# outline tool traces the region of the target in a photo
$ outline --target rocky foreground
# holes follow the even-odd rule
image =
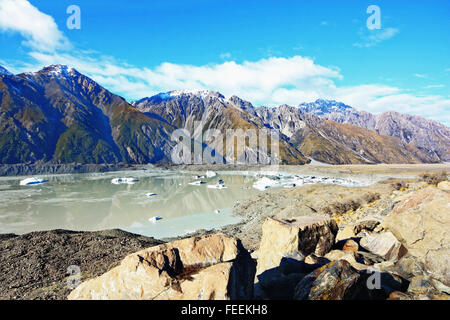
[[[7,299],[200,299],[288,299],[304,300],[357,299],[449,300],[450,293],[450,180],[436,184],[414,181],[390,181],[369,187],[351,188],[336,186],[309,186],[267,193],[236,205],[235,212],[245,216],[245,223],[224,228],[221,232],[207,232],[188,238],[163,243],[159,241],[122,232],[84,233],[56,231],[19,236],[7,235],[0,236],[0,298]],[[80,265],[82,281],[74,290],[67,289],[67,265]]]

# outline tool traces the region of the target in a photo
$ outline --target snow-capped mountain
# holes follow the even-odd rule
[[[236,96],[227,98],[219,92],[209,91],[184,91],[172,91],[165,93],[161,93],[151,97],[142,99],[131,104],[138,110],[152,117],[163,120],[177,129],[184,129],[188,131],[192,137],[198,137],[204,132],[209,129],[218,130],[224,135],[227,129],[266,129],[263,122],[255,113],[255,109],[251,103],[243,100]],[[296,149],[283,139],[280,143],[280,162],[303,164],[309,160],[302,155],[300,151]],[[257,150],[246,149],[240,157],[247,160],[257,154]],[[221,148],[220,141],[215,141],[211,140],[202,141],[212,148],[217,150]],[[228,154],[222,154],[227,161],[234,155]],[[259,157],[264,156],[259,153]]]
[[[5,68],[0,65],[0,75],[7,75],[9,76],[14,75],[10,72]]]
[[[379,134],[395,137],[424,151],[435,161],[450,161],[450,128],[438,122],[418,116],[409,115],[391,111],[387,111],[377,115],[367,112],[358,110],[339,102],[331,100],[318,100],[311,103],[303,103],[298,106],[305,111],[325,119],[335,121],[339,123],[347,123],[371,130],[373,130]]]
[[[446,158],[450,149],[448,127],[419,117],[403,115],[392,112],[376,116],[335,101],[319,100],[296,107],[286,105],[272,108],[254,107],[251,103],[236,96],[226,97],[219,92],[203,90],[178,90],[162,93],[130,103],[105,89],[93,80],[74,69],[63,65],[51,65],[38,71],[13,75],[3,68],[0,78],[0,164],[44,162],[69,163],[150,163],[170,161],[174,145],[171,135],[176,129],[185,129],[193,138],[193,146],[200,144],[196,139],[209,129],[219,130],[223,135],[229,129],[275,130],[281,134],[278,158],[281,163],[292,164],[303,164],[312,159],[333,164],[360,163],[426,163],[439,161]],[[238,157],[249,160],[261,156],[256,149],[247,145]],[[219,151],[220,141],[210,137],[202,141],[201,148]],[[224,158],[227,162],[234,154],[222,149]]]

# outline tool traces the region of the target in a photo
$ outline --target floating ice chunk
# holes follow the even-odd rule
[[[154,217],[152,217],[148,219],[149,222],[156,223],[158,221],[163,219],[162,217],[156,216]]]
[[[294,183],[290,183],[283,186],[285,188],[293,188],[297,186],[298,185]]]
[[[207,178],[211,178],[217,176],[217,173],[212,171],[207,170],[209,171],[206,172],[206,176]]]
[[[267,177],[263,177],[255,182],[253,185],[253,187],[259,190],[265,190],[269,188],[278,184],[278,181],[274,180],[271,179]]]
[[[45,180],[40,178],[36,178],[34,177],[32,178],[28,178],[20,181],[20,185],[22,186],[26,186],[42,184],[48,181]]]
[[[199,181],[195,181],[187,184],[197,186],[200,185],[204,184],[206,183],[200,180]]]
[[[111,183],[114,184],[118,185],[121,184],[133,184],[137,182],[138,180],[135,178],[115,178],[111,180]]]
[[[214,189],[227,189],[228,187],[222,184],[217,184],[215,185],[208,185],[207,188]]]

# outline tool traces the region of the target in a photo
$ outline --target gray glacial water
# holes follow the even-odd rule
[[[20,234],[36,231],[59,229],[90,231],[118,228],[135,233],[160,238],[178,236],[201,229],[212,229],[239,222],[240,218],[232,215],[232,208],[236,201],[247,199],[266,190],[254,189],[253,184],[262,177],[255,177],[256,172],[222,172],[214,178],[202,178],[207,183],[196,187],[188,184],[197,180],[191,172],[185,173],[177,171],[152,169],[144,170],[97,173],[54,175],[41,175],[37,177],[48,180],[45,184],[30,186],[19,186],[20,181],[27,177],[0,177],[0,233],[13,233]],[[352,186],[367,185],[368,181],[356,181],[338,178],[302,177],[279,173],[280,177],[270,188],[279,188],[306,183],[335,183]],[[139,180],[133,184],[112,185],[111,180],[119,177],[132,177]],[[206,185],[215,185],[219,179],[223,179],[228,189],[210,189]],[[156,216],[163,218],[157,221],[151,221]],[[157,193],[149,198],[147,193]]]
[[[192,186],[187,183],[199,180],[194,178],[192,173],[141,170],[104,173],[65,175],[40,175],[49,182],[33,186],[20,186],[19,181],[27,177],[0,177],[0,233],[13,233],[20,234],[36,231],[56,229],[64,229],[90,231],[117,228],[123,229],[128,231],[158,238],[182,235],[203,228],[209,229],[239,222],[240,218],[231,215],[231,208],[237,200],[248,198],[260,191],[251,188],[254,178],[240,175],[222,175],[208,179],[200,179],[210,184],[216,184],[218,179],[223,179],[229,188],[220,190],[207,188],[206,184],[199,186]],[[110,180],[117,177],[133,177],[140,180],[133,184],[113,185]],[[148,220],[156,216],[164,218],[154,223]],[[150,197],[145,195],[150,192],[157,195]]]

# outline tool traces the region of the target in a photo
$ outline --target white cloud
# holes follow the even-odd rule
[[[179,89],[203,89],[219,91],[226,96],[237,95],[251,102],[257,106],[261,105],[274,106],[282,104],[297,105],[303,102],[313,101],[319,98],[332,99],[343,102],[356,108],[370,112],[377,113],[390,110],[419,115],[450,124],[450,100],[438,95],[428,96],[420,96],[407,93],[400,88],[381,84],[369,84],[345,87],[336,85],[336,81],[344,78],[338,69],[319,65],[310,58],[295,56],[288,58],[273,57],[256,61],[247,61],[240,63],[229,61],[223,63],[198,66],[163,63],[153,68],[139,68],[119,62],[112,58],[90,54],[80,54],[80,58],[69,54],[49,54],[34,52],[30,54],[39,62],[39,67],[55,63],[67,64],[88,75],[113,92],[121,94],[130,99],[137,99],[161,92]]]
[[[366,29],[362,29],[359,33],[360,36],[362,41],[357,43],[354,43],[354,46],[361,47],[370,47],[375,46],[381,42],[389,39],[395,36],[399,31],[398,29],[394,28],[388,28],[384,29],[376,29],[372,30]]]
[[[425,74],[422,74],[416,73],[413,75],[418,78],[426,78],[429,77]]]
[[[35,7],[25,0],[0,0],[0,31],[17,32],[21,34],[26,40],[24,44],[36,50],[47,52],[52,52],[58,49],[66,48],[70,46],[68,41],[59,29],[52,17],[41,12]]]
[[[423,88],[429,89],[432,88],[442,88],[446,86],[442,84],[436,84],[434,85],[428,85]]]

